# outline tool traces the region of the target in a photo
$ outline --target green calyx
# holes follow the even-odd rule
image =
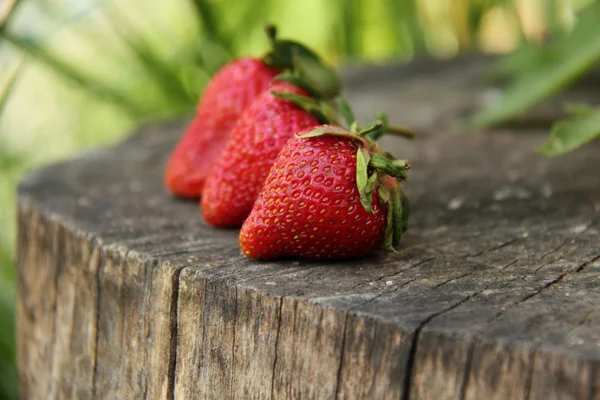
[[[379,132],[385,126],[385,122],[380,120],[375,122],[370,126],[359,131],[354,122],[350,130],[337,126],[322,126],[297,137],[307,139],[326,135],[343,137],[354,140],[358,143],[356,155],[356,182],[360,197],[361,204],[367,212],[372,213],[372,206],[373,192],[377,193],[379,201],[387,209],[386,224],[384,236],[384,245],[387,250],[394,251],[408,225],[409,209],[408,200],[402,190],[400,182],[406,180],[406,173],[410,168],[408,161],[395,159],[390,153],[383,152],[370,136],[375,132]]]
[[[271,91],[274,96],[287,100],[304,110],[308,112],[316,118],[323,124],[338,124],[337,115],[335,109],[326,101],[318,98],[301,95],[294,93],[287,92]]]
[[[399,136],[410,139],[414,138],[414,133],[406,128],[389,124],[387,114],[383,113],[379,113],[376,120],[371,125],[378,124],[377,129],[371,129],[367,132],[363,133],[375,142],[377,140],[382,136],[386,134],[389,135]],[[347,102],[341,97],[337,97],[335,100],[338,112],[343,118],[350,130],[356,133],[357,125],[357,121],[351,108]]]
[[[301,88],[302,84],[309,85],[315,92],[310,95],[319,95],[316,97],[328,98],[332,98],[338,95],[341,90],[341,85],[339,77],[333,69],[323,63],[317,54],[305,46],[294,41],[277,39],[277,30],[275,26],[271,24],[266,26],[267,35],[271,43],[271,49],[263,58],[263,62],[272,67],[285,71],[292,71],[293,74],[279,76],[279,80],[288,80],[292,75],[296,82],[289,81]],[[297,82],[302,81],[301,85]]]

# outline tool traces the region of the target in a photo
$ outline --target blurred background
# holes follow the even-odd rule
[[[78,150],[112,143],[146,122],[180,117],[191,114],[207,80],[223,63],[238,55],[260,55],[268,48],[262,26],[269,20],[279,25],[280,36],[305,42],[338,68],[351,63],[386,63],[425,55],[447,59],[466,52],[513,53],[501,67],[514,75],[531,63],[530,55],[554,37],[566,37],[576,27],[583,10],[598,8],[593,0],[188,0],[152,1],[140,0],[0,0],[0,400],[17,398],[14,340],[14,302],[15,286],[14,255],[16,183],[32,167],[65,157]],[[599,32],[596,27],[594,33],[596,54],[600,57]],[[600,19],[588,26],[600,27]],[[500,119],[511,115],[500,113]],[[581,72],[569,70],[570,75]]]

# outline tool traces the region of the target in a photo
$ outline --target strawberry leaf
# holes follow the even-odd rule
[[[285,92],[271,91],[272,95],[279,98],[289,101],[295,105],[306,111],[311,114],[316,118],[322,123],[328,123],[332,122],[331,119],[322,108],[319,102],[313,98],[293,93]]]
[[[370,158],[370,157],[367,153],[366,157],[361,148],[358,148],[356,156],[356,178],[357,186],[360,196],[361,202],[364,208],[369,212],[371,212],[371,203],[368,198],[366,193],[368,184],[369,176],[368,178],[367,163],[368,165],[367,157]]]
[[[384,235],[384,244],[385,248],[389,251],[396,252],[394,245],[394,213],[393,208],[394,208],[392,203],[388,202],[387,209],[387,217]]]
[[[385,249],[389,251],[396,252],[393,243],[393,235],[394,216],[393,207],[391,203],[391,194],[389,189],[383,185],[379,186],[378,194],[381,204],[386,207],[387,212],[386,223],[384,233],[384,245]]]
[[[406,231],[408,227],[409,213],[409,202],[407,197],[401,191],[402,211],[403,209],[402,216],[402,225],[403,231]]]
[[[273,78],[274,81],[284,81],[290,83],[295,86],[307,92],[311,97],[316,98],[323,98],[323,95],[315,88],[311,84],[301,77],[296,75],[292,71],[287,70],[282,73],[278,75]]]
[[[341,127],[332,125],[323,125],[325,126],[320,126],[311,131],[301,135],[297,135],[298,138],[304,139],[317,137],[327,135],[339,136],[357,140],[363,140],[358,136]]]
[[[303,54],[298,54],[293,56],[293,66],[296,71],[314,87],[327,98],[333,97],[339,94],[341,90],[341,83],[338,74],[332,69],[322,63],[319,59]]]
[[[404,212],[400,192],[397,190],[392,193],[392,203],[391,203],[393,215],[393,222],[392,220],[393,228],[393,233],[392,244],[395,248],[400,241],[400,240],[404,231],[404,221],[403,214]]]

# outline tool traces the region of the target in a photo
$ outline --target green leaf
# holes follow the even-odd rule
[[[293,57],[293,65],[295,70],[315,88],[326,98],[331,98],[340,94],[341,88],[341,84],[340,79],[336,71],[326,65],[318,59],[303,55],[297,55]]]
[[[370,159],[370,155],[364,148],[359,148],[356,155],[357,157],[356,176],[357,186],[360,196],[361,203],[367,212],[372,213],[372,195],[377,177],[377,173],[375,172],[368,176],[368,164]]]
[[[316,128],[311,131],[297,137],[303,139],[318,137],[325,135],[331,135],[344,137],[357,140],[361,140],[361,138],[355,134],[352,133],[341,127],[330,125],[325,126],[321,126]]]
[[[584,103],[569,103],[565,104],[566,113],[572,116],[586,116],[594,111],[594,108],[588,104]]]
[[[519,115],[539,102],[547,98],[566,86],[586,71],[593,67],[600,59],[600,24],[596,18],[590,17],[580,21],[570,35],[556,42],[549,50],[553,57],[537,68],[525,70],[505,92],[500,102],[482,111],[471,118],[467,123],[472,128],[482,128],[499,123]]]
[[[368,164],[367,157],[371,158],[367,153],[366,157],[361,148],[358,148],[356,155],[356,177],[357,185],[359,192],[363,192],[366,187],[368,179],[367,166]]]
[[[295,74],[289,70],[285,70],[284,72],[274,77],[273,80],[278,81],[282,81],[290,83],[295,86],[307,92],[311,97],[316,98],[321,98],[323,97],[322,93],[321,93],[302,77]]]
[[[291,102],[302,109],[308,112],[314,116],[322,123],[327,123],[331,122],[329,116],[325,112],[320,103],[315,99],[307,96],[301,95],[295,93],[272,91],[271,92],[274,96]],[[306,135],[302,137],[307,137]]]
[[[408,227],[409,213],[409,201],[405,194],[400,190],[402,205],[402,225],[403,231],[406,231]]]
[[[539,150],[540,153],[549,156],[553,156],[560,155],[575,149],[595,139],[600,139],[600,108],[596,108],[594,111],[590,111],[558,122],[553,125],[549,138],[546,142]]]
[[[533,70],[549,59],[550,55],[546,49],[534,42],[525,41],[521,43],[519,47],[511,53],[501,58],[485,70],[483,76],[484,80],[491,83],[499,83],[508,80],[516,74],[529,70]]]
[[[392,229],[393,237],[392,244],[395,248],[400,241],[403,231],[404,233],[403,224],[404,220],[403,215],[403,206],[400,195],[400,192],[396,190],[392,194],[392,198],[393,224],[393,231]]]
[[[389,251],[396,252],[393,244],[394,226],[394,215],[393,206],[390,191],[388,188],[383,185],[379,187],[379,196],[382,202],[385,206],[387,210],[387,214],[384,235],[384,247]]]

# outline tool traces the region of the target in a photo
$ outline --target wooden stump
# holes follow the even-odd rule
[[[347,96],[365,122],[379,109],[388,112],[392,121],[418,130],[419,138],[411,143],[391,137],[384,142],[413,165],[406,187],[413,207],[410,226],[398,254],[380,252],[361,260],[334,263],[294,261],[257,263],[240,256],[236,230],[215,230],[203,223],[197,203],[173,199],[162,186],[162,171],[167,154],[182,131],[183,122],[149,126],[115,148],[85,153],[74,159],[33,172],[20,186],[18,253],[18,356],[21,396],[30,399],[69,398],[334,399],[600,399],[600,145],[596,142],[563,158],[545,159],[533,151],[545,139],[543,126],[557,105],[551,102],[511,127],[484,134],[463,134],[456,128],[458,119],[489,98],[490,91],[476,85],[483,61],[467,60],[365,69],[346,74]],[[591,84],[570,93],[577,99],[599,92]]]

